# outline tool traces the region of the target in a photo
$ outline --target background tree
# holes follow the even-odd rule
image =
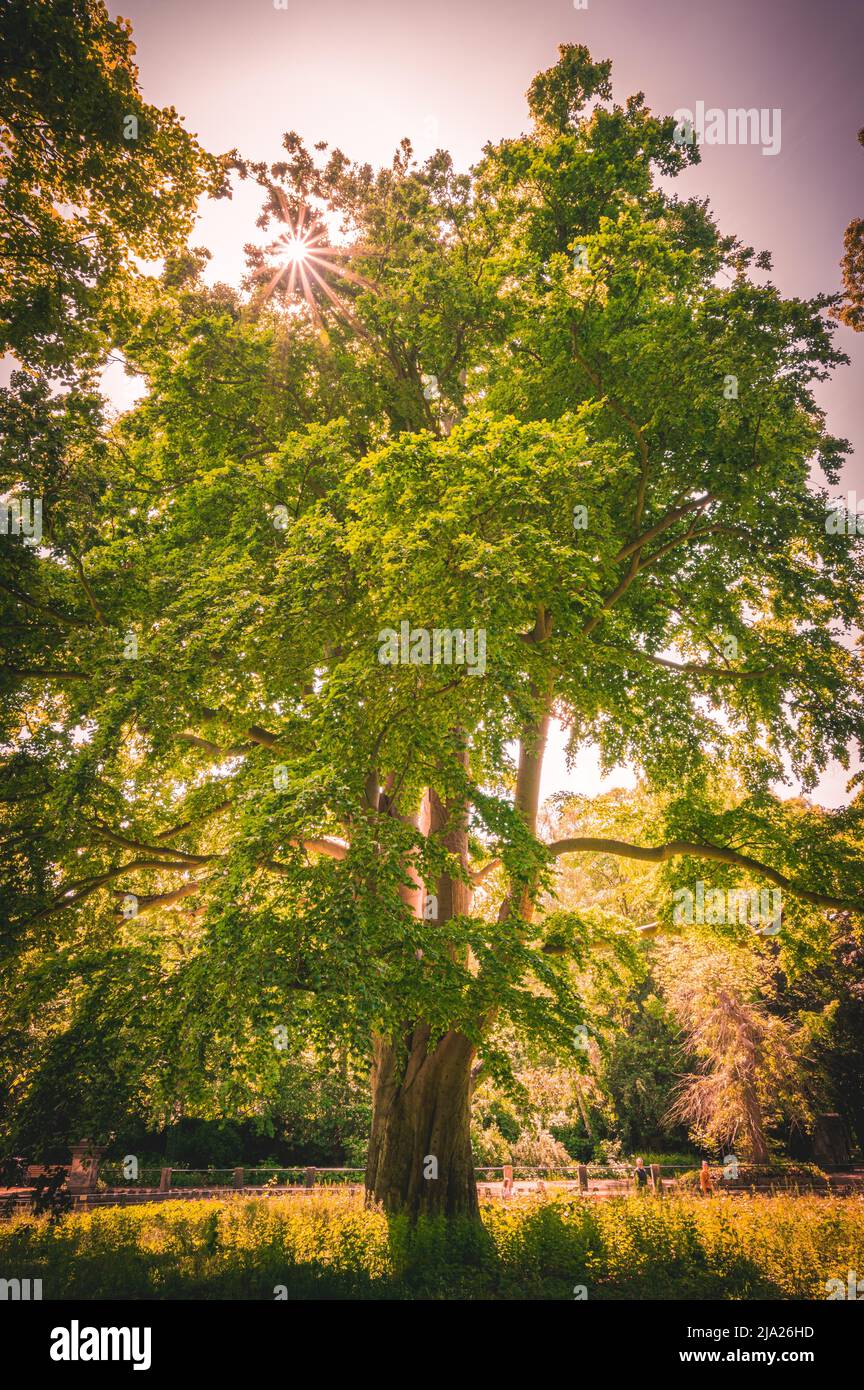
[[[69,375],[71,363],[99,365],[111,341],[105,326],[105,299],[121,293],[134,256],[153,260],[184,241],[191,229],[198,195],[227,193],[222,161],[204,152],[183,128],[175,110],[152,107],[140,95],[129,21],[111,19],[102,0],[8,0],[0,14],[0,263],[0,351],[12,351],[20,362],[59,377]]]
[[[758,1164],[767,1164],[770,1154],[769,1127],[786,1118],[807,1129],[813,1113],[804,1078],[809,1030],[795,1030],[789,1022],[770,1012],[760,995],[758,958],[751,952],[731,952],[730,948],[694,950],[693,943],[679,941],[663,949],[661,971],[670,1005],[681,1023],[687,1046],[697,1059],[698,1070],[683,1077],[670,1110],[670,1120],[687,1123],[692,1139],[709,1150],[734,1154]]]
[[[664,1127],[692,1126],[691,1138],[714,1155],[738,1133],[746,1140],[752,1121],[762,1157],[791,1145],[799,1158],[804,1153],[815,1110],[840,1109],[853,1130],[856,1087],[844,1082],[856,1044],[848,1023],[856,1016],[857,978],[850,947],[858,932],[845,914],[828,913],[786,897],[780,933],[764,936],[734,910],[720,920],[681,925],[670,909],[675,890],[705,875],[704,894],[721,887],[724,895],[754,884],[746,871],[706,866],[689,873],[678,859],[653,866],[598,850],[569,862],[555,885],[559,904],[581,914],[598,908],[627,915],[640,938],[633,974],[621,977],[606,1024],[599,1029],[589,1065],[597,1132],[623,1139],[628,1151],[667,1146]],[[799,799],[763,798],[759,812],[732,779],[719,773],[695,801],[701,816],[724,815],[768,845],[818,839],[815,824],[821,821],[829,838],[843,820],[856,840],[857,809],[828,814]],[[639,825],[653,838],[680,798],[675,790],[650,794],[642,786],[631,792],[616,791],[593,799],[562,797],[547,831],[552,839],[576,836],[596,842],[629,840]],[[593,954],[579,993],[591,1000]],[[840,1010],[846,1026],[837,1027]]]
[[[846,230],[844,238],[844,254],[841,264],[843,274],[844,294],[837,316],[850,327],[856,331],[864,330],[864,218],[851,220]],[[864,144],[864,128],[858,134],[859,143]]]

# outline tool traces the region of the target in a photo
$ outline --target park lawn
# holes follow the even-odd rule
[[[828,1278],[846,1280],[849,1269],[864,1272],[864,1200],[805,1197],[630,1197],[599,1201],[574,1198],[484,1203],[482,1229],[462,1222],[427,1222],[412,1231],[406,1222],[363,1207],[361,1198],[333,1192],[296,1197],[183,1201],[100,1209],[56,1221],[20,1215],[0,1224],[0,1278],[42,1278],[44,1299],[439,1299],[825,1299]]]

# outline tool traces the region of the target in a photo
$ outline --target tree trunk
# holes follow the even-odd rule
[[[373,1119],[366,1173],[367,1198],[380,1202],[388,1213],[405,1212],[413,1222],[422,1215],[467,1216],[480,1221],[470,1139],[471,1073],[477,1047],[464,1035],[451,1029],[430,1049],[427,1024],[407,1025],[403,1038],[374,1038],[372,1075]],[[459,879],[443,874],[434,884],[422,884],[412,866],[402,899],[431,931],[445,933],[451,918],[471,912],[473,890]],[[429,787],[415,822],[422,835],[438,835],[442,845],[468,867],[468,811],[464,802],[445,803],[434,788]],[[461,731],[453,730],[457,760],[467,768],[468,754]]]
[[[373,1073],[373,1120],[366,1174],[367,1198],[380,1202],[388,1213],[405,1212],[413,1221],[423,1215],[466,1216],[480,1219],[470,1140],[471,1071],[476,1049],[462,1033],[448,1032],[431,1051],[428,1047],[429,1029],[419,1024],[408,1037],[406,1047],[395,1046],[389,1039],[375,1039]]]

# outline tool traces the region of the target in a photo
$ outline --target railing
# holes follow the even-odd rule
[[[353,1185],[363,1181],[364,1169],[359,1167],[327,1167],[291,1165],[226,1168],[203,1168],[143,1167],[132,1176],[127,1175],[124,1165],[108,1163],[99,1167],[98,1188],[159,1189],[166,1190],[196,1188],[261,1188]],[[477,1183],[490,1184],[505,1182],[567,1182],[579,1185],[586,1182],[633,1181],[637,1170],[633,1163],[616,1162],[563,1165],[477,1165],[474,1170]],[[768,1182],[792,1178],[817,1178],[822,1174],[811,1165],[797,1164],[754,1165],[741,1163],[740,1168],[744,1179]],[[697,1175],[698,1164],[646,1164],[645,1172],[670,1180],[683,1173]],[[733,1176],[716,1164],[710,1169],[713,1180],[735,1181]]]
[[[255,1189],[259,1190],[319,1186],[348,1186],[363,1182],[364,1168],[337,1168],[291,1165],[278,1167],[264,1166],[228,1168],[202,1168],[144,1167],[129,1175],[123,1164],[102,1164],[99,1170],[97,1191],[125,1189],[131,1191],[159,1191],[229,1189]]]
[[[154,1200],[170,1196],[225,1195],[232,1191],[258,1195],[309,1191],[316,1188],[357,1188],[363,1186],[364,1170],[358,1167],[326,1167],[291,1165],[224,1168],[183,1168],[143,1166],[129,1173],[129,1161],[98,1164],[98,1178],[85,1190],[72,1191],[79,1205]],[[580,1194],[605,1197],[637,1189],[635,1165],[626,1161],[603,1163],[536,1166],[518,1165],[477,1165],[474,1173],[481,1195],[508,1197],[544,1191],[548,1183]],[[778,1190],[864,1192],[864,1171],[848,1164],[836,1181],[822,1168],[790,1162],[768,1165],[741,1164],[735,1175],[714,1164],[710,1169],[713,1191],[755,1190],[762,1192]],[[698,1163],[645,1164],[646,1185],[658,1195],[683,1185],[687,1190],[699,1188]],[[29,1185],[5,1203],[26,1203],[32,1189]]]
[[[139,1169],[134,1176],[127,1175],[123,1164],[100,1164],[97,1180],[97,1190],[106,1187],[127,1187],[131,1189],[142,1188],[159,1188],[161,1169],[158,1167],[147,1167]]]

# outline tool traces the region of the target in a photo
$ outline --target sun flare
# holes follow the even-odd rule
[[[307,240],[300,237],[292,236],[284,238],[284,257],[289,264],[298,265],[305,261],[309,253],[309,246]]]
[[[277,190],[282,219],[289,229],[268,249],[275,269],[263,289],[264,298],[269,297],[280,283],[289,297],[298,292],[305,301],[316,327],[323,332],[323,324],[315,292],[359,332],[365,332],[345,301],[332,286],[330,279],[352,284],[367,290],[377,291],[374,284],[348,267],[345,262],[358,255],[380,254],[363,245],[337,246],[330,244],[323,221],[302,204],[295,218],[282,190]]]

